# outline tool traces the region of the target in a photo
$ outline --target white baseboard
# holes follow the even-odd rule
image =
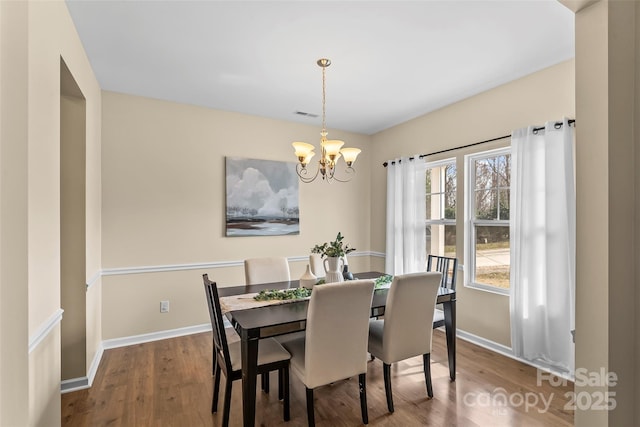
[[[466,341],[515,360],[533,367],[541,371],[547,372],[569,381],[574,381],[574,378],[568,374],[551,369],[547,366],[531,361],[515,356],[511,348],[484,338],[459,329],[457,331],[457,337]]]
[[[101,343],[89,369],[87,376],[65,380],[61,381],[61,393],[66,393],[80,390],[90,388],[97,372],[104,350],[154,341],[210,331],[211,331],[211,323],[169,330],[114,339],[106,340]]]
[[[60,390],[62,394],[89,388],[92,386],[97,370],[101,361],[104,350],[103,344],[101,343],[98,348],[89,368],[87,376],[65,380],[61,381]]]
[[[198,325],[157,332],[126,337],[106,340],[102,343],[104,349],[109,349],[138,344],[148,342],[171,338],[210,331],[211,331],[211,323]]]

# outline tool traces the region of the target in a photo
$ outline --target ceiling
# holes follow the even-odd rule
[[[67,0],[67,4],[100,86],[106,90],[321,126],[322,73],[316,59],[326,57],[333,61],[326,74],[326,106],[327,128],[371,134],[563,61],[574,57],[574,14],[556,0],[342,1],[242,1]]]

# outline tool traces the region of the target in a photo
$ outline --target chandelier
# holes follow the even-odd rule
[[[330,59],[322,58],[316,62],[322,69],[322,127],[320,143],[321,147],[317,170],[312,174],[307,166],[314,155],[315,146],[311,144],[303,142],[292,142],[298,162],[296,165],[296,171],[301,181],[305,183],[309,183],[315,180],[319,176],[328,182],[335,180],[341,182],[346,182],[351,179],[355,170],[352,166],[361,150],[357,148],[342,148],[345,142],[338,140],[327,140],[325,104],[326,94],[326,69],[331,63]],[[335,175],[337,165],[336,162],[342,157],[346,165],[345,173],[347,174],[347,179],[341,179]]]

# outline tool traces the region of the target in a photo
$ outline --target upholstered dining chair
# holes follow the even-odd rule
[[[214,359],[215,357],[214,388],[212,402],[212,413],[217,412],[217,407],[220,384],[220,375],[222,370],[226,378],[222,426],[227,427],[229,423],[232,383],[242,378],[241,350],[239,341],[229,343],[226,336],[216,283],[209,280],[208,275],[203,273],[204,286],[213,330]],[[283,417],[286,422],[290,419],[289,374],[290,355],[275,339],[262,339],[258,347],[258,361],[257,372],[264,377],[272,371],[277,370],[279,375],[279,399],[283,399]]]
[[[387,403],[389,412],[394,412],[391,382],[391,364],[419,355],[423,355],[423,366],[428,396],[433,397],[430,367],[430,357],[433,329],[431,325],[438,290],[442,274],[438,272],[422,272],[395,276],[389,289],[384,315],[384,319],[370,319],[369,324],[369,337],[368,350],[370,354],[383,362],[383,373]]]
[[[288,261],[286,257],[260,257],[245,259],[244,263],[245,277],[245,283],[248,285],[290,281],[290,271]],[[278,342],[283,343],[289,340],[304,337],[304,331],[298,331],[291,333],[287,333],[274,337]],[[262,389],[268,392],[269,388],[269,376],[262,376]]]
[[[427,271],[437,271],[442,273],[440,287],[455,290],[457,277],[457,266],[458,262],[457,258],[432,255],[428,255],[427,264]],[[445,319],[443,310],[439,309],[434,309],[433,328],[435,329],[445,325]]]
[[[260,257],[256,258],[244,259],[245,283],[248,285],[287,281],[290,281],[290,271],[288,261],[286,257]]]
[[[362,419],[364,424],[368,424],[368,415],[366,397],[367,346],[368,320],[370,315],[374,284],[374,280],[356,280],[352,281],[318,285],[313,288],[308,307],[306,337],[282,343],[291,354],[291,370],[302,382],[306,388],[307,417],[309,426],[315,426],[314,405],[314,388],[358,375]]]

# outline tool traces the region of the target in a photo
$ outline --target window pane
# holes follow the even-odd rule
[[[426,202],[427,203],[426,210],[426,219],[429,220],[433,219],[438,220],[443,218],[441,206],[442,204],[443,195],[438,193],[434,193],[436,194],[426,195]]]
[[[455,164],[449,164],[444,166],[445,170],[444,175],[445,173],[445,181],[444,192],[451,192],[455,193],[457,184],[456,179],[456,168]]]
[[[478,219],[493,220],[497,219],[498,193],[496,190],[480,190],[476,192],[476,198],[475,205],[476,209],[475,216]]]
[[[444,219],[456,219],[456,192],[448,192],[444,194],[444,202],[445,206]]]
[[[504,220],[508,220],[510,211],[510,189],[501,189],[499,192],[499,219]]]
[[[444,251],[443,255],[449,257],[456,258],[456,225],[444,225],[445,235],[445,242]]]
[[[510,187],[510,177],[511,155],[503,155],[496,158],[498,164],[497,171],[498,175],[498,179],[497,184],[501,187]]]
[[[476,238],[475,247],[475,282],[507,289],[509,288],[510,270],[509,226],[475,226],[475,233]]]
[[[427,245],[426,248],[427,255],[435,255],[451,257],[456,257],[456,225],[429,224],[431,225],[427,225],[426,238]]]

